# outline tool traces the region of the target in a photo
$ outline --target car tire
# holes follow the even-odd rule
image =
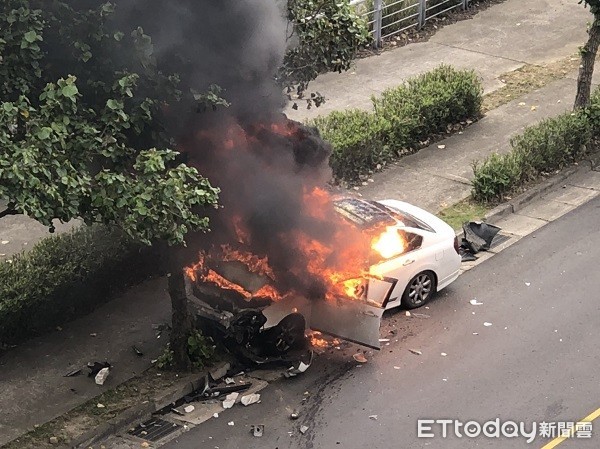
[[[424,271],[413,277],[408,284],[402,296],[402,305],[407,309],[412,309],[420,307],[426,304],[436,292],[437,284],[437,280],[435,274],[430,271]]]

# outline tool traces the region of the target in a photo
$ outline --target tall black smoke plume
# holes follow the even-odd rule
[[[206,249],[211,245],[245,243],[250,251],[260,256],[268,256],[270,264],[277,276],[280,291],[291,289],[311,297],[323,296],[326,286],[322,280],[309,275],[306,267],[312,262],[310,254],[298,249],[303,240],[314,240],[329,245],[336,231],[330,208],[315,214],[307,200],[317,187],[325,185],[330,177],[328,162],[330,149],[313,130],[288,120],[282,114],[285,98],[274,77],[285,53],[287,26],[282,5],[275,0],[120,0],[117,4],[117,18],[141,26],[152,38],[160,71],[180,73],[184,93],[205,91],[212,83],[224,88],[223,96],[232,106],[200,114],[187,102],[170,110],[171,131],[177,140],[177,148],[188,156],[187,162],[195,167],[222,191],[220,201],[223,207],[211,215],[211,232],[192,239],[190,246],[195,249]],[[331,259],[323,262],[334,266],[336,254],[329,254]]]

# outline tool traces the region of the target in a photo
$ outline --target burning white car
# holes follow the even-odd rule
[[[381,256],[381,260],[370,266],[369,274],[373,276],[366,286],[366,299],[377,303],[381,297],[381,291],[376,287],[377,279],[392,278],[396,281],[386,304],[379,304],[387,309],[401,306],[410,309],[422,306],[438,291],[446,287],[458,277],[461,261],[459,253],[458,240],[453,229],[439,218],[415,206],[397,200],[369,201],[351,198],[334,201],[335,207],[338,212],[358,226],[365,228],[386,228],[384,232],[373,242],[373,246]]]
[[[188,297],[198,316],[219,323],[223,331],[238,348],[245,348],[245,355],[255,360],[283,354],[303,340],[305,329],[311,329],[374,348],[379,349],[379,327],[384,310],[402,305],[409,308],[421,307],[438,291],[447,286],[458,277],[461,259],[458,253],[458,243],[452,228],[441,220],[425,211],[409,204],[393,200],[376,202],[353,198],[332,198],[333,209],[353,231],[348,237],[358,241],[344,243],[345,253],[357,255],[367,248],[368,259],[360,270],[340,271],[321,266],[328,258],[323,256],[325,249],[315,242],[302,242],[303,248],[308,245],[316,260],[309,272],[315,272],[328,282],[328,290],[321,298],[308,297],[292,290],[281,293],[276,274],[271,271],[267,257],[261,257],[226,246],[222,246],[217,256],[204,255],[197,264],[187,269]],[[351,265],[357,265],[354,258]]]

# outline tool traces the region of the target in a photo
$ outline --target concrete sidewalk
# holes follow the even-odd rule
[[[30,342],[0,357],[0,445],[38,424],[50,420],[146,368],[163,343],[163,339],[157,339],[151,324],[170,320],[169,306],[164,280],[156,280],[138,287],[89,315],[66,326],[64,330]],[[370,107],[369,96],[387,87],[398,85],[402,80],[445,62],[476,69],[483,77],[486,90],[490,91],[500,87],[499,75],[528,63],[541,63],[569,56],[585,41],[585,24],[591,17],[589,12],[572,0],[507,0],[480,13],[472,19],[442,28],[429,42],[414,44],[359,61],[354,73],[323,75],[312,86],[330,98],[329,102],[317,111],[290,111],[290,118],[303,119],[315,114],[348,107]],[[575,95],[575,80],[571,77],[554,83],[525,97],[490,112],[483,119],[444,141],[445,149],[441,150],[435,144],[375,175],[373,183],[359,190],[364,196],[374,198],[393,197],[407,200],[435,212],[467,196],[470,190],[471,162],[495,151],[506,151],[509,137],[545,117],[556,115],[570,108]],[[106,387],[99,387],[87,378],[62,378],[74,366],[83,366],[89,361],[106,359],[116,366]],[[12,228],[0,227],[0,241],[8,234],[13,241],[20,238],[33,244],[30,224],[25,221],[11,224]],[[147,354],[139,359],[130,348],[134,343]]]
[[[66,325],[60,330],[32,340],[0,356],[0,446],[33,429],[36,424],[43,424],[144,371],[151,366],[151,361],[161,353],[169,338],[168,332],[163,332],[160,339],[152,324],[170,323],[170,300],[168,296],[166,278],[149,281],[134,288],[118,298],[100,307],[90,314]],[[86,363],[95,361],[112,363],[113,368],[104,386],[96,385],[93,378],[87,377]],[[82,375],[74,377],[64,377],[68,372],[82,367]],[[132,348],[134,344],[143,354],[139,357]]]
[[[357,61],[354,69],[341,74],[331,73],[322,75],[309,86],[310,91],[318,91],[328,99],[324,106],[307,110],[301,107],[295,111],[290,106],[286,112],[291,119],[304,120],[336,110],[351,108],[371,109],[370,97],[388,88],[397,86],[407,79],[430,70],[443,63],[460,68],[475,69],[482,78],[485,92],[490,92],[502,86],[500,75],[528,64],[540,64],[560,59],[575,54],[587,38],[586,25],[593,17],[588,10],[571,0],[507,0],[503,3],[492,6],[474,16],[472,20],[465,20],[442,28],[427,42],[412,44]]]

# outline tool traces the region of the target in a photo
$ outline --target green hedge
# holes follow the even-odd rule
[[[108,300],[112,294],[142,280],[152,273],[158,271],[157,258],[151,257],[153,250],[135,245],[121,233],[98,226],[92,227],[81,226],[72,232],[44,239],[38,243],[28,252],[14,257],[11,262],[0,262],[0,347],[11,344],[16,344],[91,311],[95,306]]]
[[[543,175],[560,169],[581,158],[592,138],[594,125],[590,119],[589,111],[582,111],[571,113],[566,113],[557,117],[545,120],[534,126],[525,129],[523,133],[511,139],[510,144],[512,148],[506,155],[493,154],[482,161],[473,163],[474,178],[472,182],[472,195],[476,200],[485,202],[498,201],[530,182],[534,181]]]
[[[423,146],[422,142],[426,141],[447,130],[448,126],[480,116],[483,90],[479,79],[473,70],[457,70],[449,66],[443,65],[431,71],[411,79],[400,86],[384,91],[379,98],[372,98],[374,109],[372,113],[355,110],[337,112],[315,119],[311,124],[317,127],[324,138],[332,144],[333,150],[330,162],[335,178],[355,182],[363,174],[375,169],[377,165],[389,162],[400,156],[413,153]]]

